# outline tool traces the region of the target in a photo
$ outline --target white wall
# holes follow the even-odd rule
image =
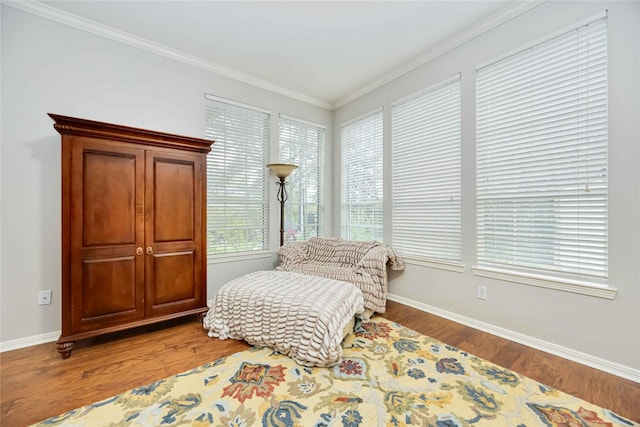
[[[562,347],[636,370],[640,369],[640,130],[640,58],[640,2],[571,2],[554,1],[544,3],[400,77],[337,110],[334,117],[334,163],[339,164],[339,124],[382,105],[385,112],[385,151],[390,154],[390,102],[458,73],[462,75],[463,246],[464,274],[409,264],[404,272],[392,275],[389,291],[418,305],[425,305]],[[619,290],[616,298],[612,300],[478,277],[471,273],[475,257],[475,195],[475,66],[596,15],[609,10],[609,83],[610,285]],[[390,243],[390,191],[385,193],[385,240]],[[337,181],[334,185],[334,217],[337,233],[340,199]],[[483,301],[476,298],[477,286],[487,286],[489,300]],[[390,190],[390,157],[385,158],[385,182]]]
[[[61,327],[60,284],[61,267],[60,216],[60,136],[53,128],[48,112],[197,137],[204,136],[204,92],[271,110],[272,117],[272,159],[277,160],[277,118],[280,113],[322,124],[331,129],[333,115],[330,111],[227,78],[51,21],[2,5],[1,16],[2,55],[1,154],[1,283],[0,343],[57,332]],[[269,258],[208,265],[208,294],[212,296],[221,284],[246,272],[274,268],[275,252]],[[271,247],[275,250],[278,246],[279,210],[274,202],[272,209]],[[53,289],[53,305],[37,306],[37,294],[40,289]],[[331,156],[331,135],[328,135],[327,155]],[[275,183],[271,188],[273,192],[271,200],[275,200]]]

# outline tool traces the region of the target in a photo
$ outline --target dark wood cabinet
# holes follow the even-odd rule
[[[206,156],[211,148],[212,141],[175,135],[57,115],[49,114],[55,122],[54,127],[62,136],[62,333],[56,346],[63,358],[69,357],[75,341],[99,335],[206,311]]]

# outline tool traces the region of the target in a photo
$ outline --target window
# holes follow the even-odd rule
[[[323,233],[324,217],[323,202],[324,198],[323,183],[324,157],[324,150],[326,131],[322,126],[280,115],[279,140],[280,161],[298,165],[287,180],[288,201],[285,205],[285,241],[307,240],[314,236],[319,236]]]
[[[567,279],[602,286],[608,278],[607,160],[607,22],[605,17],[477,69],[477,266],[558,279]]]
[[[460,75],[392,104],[393,203],[392,228],[393,244],[403,255],[461,264],[461,162]]]
[[[382,109],[341,126],[341,139],[342,151],[341,170],[342,174],[341,203],[341,236],[346,239],[363,241],[368,240],[375,240],[382,241],[383,237],[383,120]]]
[[[268,249],[268,220],[269,206],[267,182],[267,158],[270,128],[270,116],[267,112],[207,95],[205,110],[206,121],[205,136],[215,141],[207,162],[207,231],[208,255],[230,254]]]

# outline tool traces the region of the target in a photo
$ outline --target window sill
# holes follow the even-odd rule
[[[414,256],[400,255],[406,264],[416,265],[433,268],[445,270],[454,272],[463,273],[464,271],[464,265],[456,263],[436,260],[423,258],[419,258]]]
[[[473,267],[472,271],[475,276],[490,278],[528,285],[533,286],[591,296],[612,300],[617,296],[617,289],[611,288],[604,285],[600,285],[565,279],[556,279],[542,276],[530,275],[480,267]]]
[[[271,258],[273,251],[263,251],[241,252],[228,254],[210,255],[208,257],[207,264],[214,264],[231,262],[267,258]]]

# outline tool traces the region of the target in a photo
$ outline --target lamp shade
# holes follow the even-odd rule
[[[280,163],[274,163],[265,165],[279,178],[285,178],[290,175],[291,172],[298,167],[297,165]]]

